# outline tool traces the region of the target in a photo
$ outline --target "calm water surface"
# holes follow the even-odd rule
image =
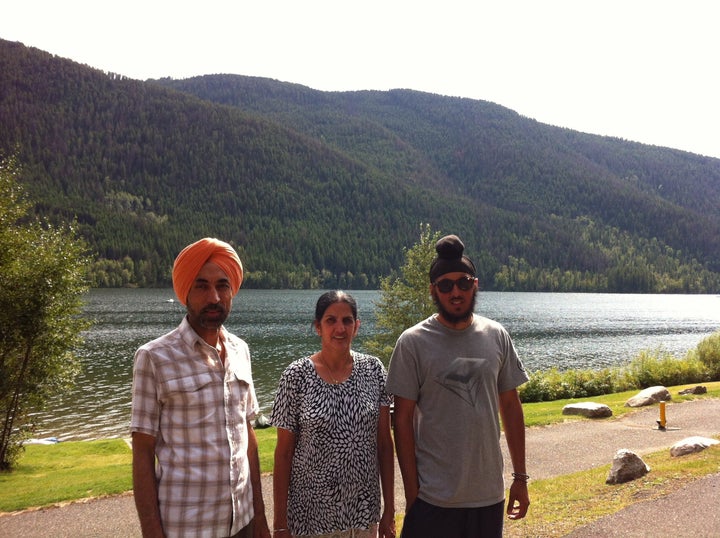
[[[529,370],[556,368],[599,368],[627,363],[641,350],[660,348],[681,357],[705,337],[720,329],[720,297],[712,295],[639,295],[508,293],[484,292],[479,295],[477,312],[501,322],[511,333],[519,353]],[[85,336],[85,344],[81,350],[83,370],[73,391],[56,399],[44,413],[36,415],[37,437],[57,437],[63,440],[72,440],[128,436],[133,354],[140,345],[169,331],[178,325],[184,313],[184,307],[174,300],[173,290],[92,290],[87,297],[86,313],[95,323]],[[278,378],[283,369],[293,360],[316,351],[320,343],[310,325],[319,291],[241,290],[234,302],[234,310],[227,323],[227,328],[247,341],[251,350],[256,389],[263,412],[269,415]],[[364,340],[374,333],[374,303],[380,298],[377,291],[352,291],[358,302],[362,324],[354,348],[362,352]]]

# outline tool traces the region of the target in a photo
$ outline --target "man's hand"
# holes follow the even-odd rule
[[[256,514],[253,521],[253,538],[271,538],[271,534],[266,517],[264,511],[259,514]]]
[[[509,519],[514,520],[522,519],[526,516],[530,503],[527,486],[527,482],[522,480],[513,480],[512,484],[509,491],[509,496],[508,500],[507,513]]]

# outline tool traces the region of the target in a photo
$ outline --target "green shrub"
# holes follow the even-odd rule
[[[663,350],[659,348],[654,350],[643,350],[631,362],[626,368],[627,373],[639,388],[644,388],[663,384],[661,380],[663,379],[664,373],[670,363],[668,361],[675,358]]]
[[[519,388],[521,400],[526,403],[533,402],[551,401],[554,399],[551,394],[551,388],[553,385],[552,378],[559,375],[558,370],[554,368],[549,370],[533,372],[529,374],[529,381]]]
[[[638,388],[661,385],[665,386],[708,381],[707,369],[702,362],[694,358],[691,352],[684,359],[680,359],[661,349],[642,351],[630,364],[626,369],[628,377],[633,380]]]
[[[588,375],[583,380],[584,389],[585,393],[583,397],[595,396],[617,392],[619,386],[621,392],[627,389],[618,383],[618,371],[614,369],[606,368],[598,371],[586,371]]]
[[[716,332],[699,343],[695,350],[694,356],[703,364],[706,369],[708,376],[707,381],[720,380],[720,332]]]
[[[519,388],[520,397],[524,403],[550,401],[574,398],[584,398],[660,385],[667,386],[706,382],[720,380],[720,331],[700,342],[696,349],[689,351],[684,359],[679,359],[661,348],[641,351],[627,366],[616,368],[607,368],[600,370],[569,370],[561,372],[555,368],[531,373],[528,382]]]

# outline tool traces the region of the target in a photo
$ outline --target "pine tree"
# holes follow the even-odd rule
[[[430,265],[435,256],[435,244],[442,234],[438,232],[433,232],[429,224],[421,224],[419,242],[404,252],[405,262],[398,274],[393,274],[380,280],[380,299],[376,305],[376,325],[378,329],[376,337],[366,342],[366,346],[369,352],[379,357],[386,362],[391,356],[396,340],[405,329],[428,317],[436,311],[429,290],[429,271]]]

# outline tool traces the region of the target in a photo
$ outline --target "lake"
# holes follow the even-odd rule
[[[629,363],[641,350],[662,349],[681,357],[706,337],[720,329],[720,295],[642,295],[481,292],[478,298],[477,312],[500,322],[509,330],[527,370],[533,371],[555,367],[560,369],[601,368]],[[75,389],[55,399],[46,411],[33,416],[38,426],[35,437],[56,437],[62,440],[76,440],[128,436],[133,354],[139,346],[173,329],[182,319],[184,307],[175,300],[172,289],[103,289],[91,291],[87,296],[85,313],[95,324],[85,335],[85,344],[79,352],[83,367]],[[229,330],[247,341],[251,349],[254,380],[262,411],[269,415],[279,375],[291,361],[316,351],[320,345],[311,325],[315,303],[322,292],[315,290],[241,290],[234,302],[234,308],[226,325]],[[353,349],[363,351],[363,341],[374,333],[374,304],[380,297],[379,291],[354,291],[362,324]]]

